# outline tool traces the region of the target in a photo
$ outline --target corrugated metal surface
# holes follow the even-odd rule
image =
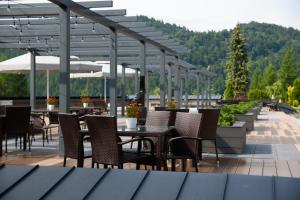
[[[0,199],[73,199],[103,199],[107,200],[114,199],[153,199],[157,200],[161,199],[165,200],[172,199],[227,200],[245,200],[249,199],[262,200],[300,200],[300,179],[293,178],[250,176],[244,175],[187,173],[154,171],[116,170],[118,169],[92,169],[70,168],[27,166],[2,166],[0,169]]]

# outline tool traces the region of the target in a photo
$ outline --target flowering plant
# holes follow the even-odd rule
[[[172,101],[167,101],[167,107],[170,109],[175,109],[176,107],[176,105],[177,101],[175,100],[170,100]]]
[[[52,96],[49,96],[46,101],[48,103],[46,104],[53,105],[57,104],[57,100],[56,97]]]
[[[142,104],[133,102],[131,102],[127,104],[126,109],[126,117],[131,118],[139,118],[141,113],[141,108]]]
[[[88,96],[80,96],[80,101],[83,103],[90,103],[91,102],[91,98]]]

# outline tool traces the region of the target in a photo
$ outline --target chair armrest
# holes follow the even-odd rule
[[[122,142],[118,142],[119,145],[122,145],[137,141],[139,142],[144,141],[148,141],[150,143],[151,149],[151,155],[154,155],[154,144],[152,140],[148,138],[133,138],[135,139],[127,140]],[[137,150],[140,151],[140,149]]]
[[[197,145],[200,141],[200,143],[202,142],[202,138],[196,137],[180,136],[182,137],[175,137],[168,140],[168,153],[171,148],[171,146],[174,141],[183,140],[192,140],[196,141]]]

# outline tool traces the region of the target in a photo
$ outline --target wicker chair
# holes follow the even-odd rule
[[[52,140],[52,128],[56,128],[60,126],[59,125],[58,112],[50,112],[52,111],[48,112],[49,123],[48,126],[49,131],[50,135],[50,140]]]
[[[175,159],[181,159],[183,164],[182,168],[183,172],[185,169],[184,160],[187,159],[192,159],[192,160],[197,172],[198,172],[197,164],[199,159],[198,152],[198,147],[202,147],[202,140],[199,136],[201,127],[202,114],[196,113],[181,113],[177,113],[177,115],[175,124],[175,128],[177,136],[172,138],[168,141],[168,146],[171,154],[167,155],[167,159],[171,159],[172,163],[172,171],[175,171]]]
[[[75,114],[71,114],[61,113],[58,115],[59,121],[59,123],[64,140],[64,160],[63,164],[64,168],[66,165],[66,161],[67,157],[74,159],[78,159],[79,142],[80,136],[81,138],[79,131],[80,133],[79,117]],[[90,158],[91,156],[91,152],[84,152],[84,158]]]
[[[35,141],[35,135],[40,133],[42,134],[43,146],[44,147],[45,138],[47,140],[47,144],[49,142],[48,137],[48,129],[46,125],[45,126],[45,122],[41,116],[42,115],[36,114],[31,114],[32,121],[31,122],[30,132],[31,138],[30,140],[31,146],[34,139]]]
[[[10,138],[14,137],[16,142],[16,148],[17,146],[17,141],[20,136],[20,146],[21,148],[22,146],[22,140],[21,138],[23,138],[23,148],[25,151],[26,140],[31,141],[29,139],[30,117],[31,107],[29,106],[7,106],[6,109],[6,116],[4,122],[4,126],[5,146],[5,152],[7,152],[7,139]],[[30,142],[29,143],[29,151],[30,149]]]
[[[116,166],[121,169],[123,168],[123,164],[128,162],[139,163],[140,160],[150,157],[154,158],[153,153],[153,142],[149,139],[144,138],[134,139],[122,142],[120,138],[117,136],[117,132],[116,117],[108,117],[92,115],[90,116],[86,116],[86,121],[89,131],[91,137],[92,155],[92,168],[96,162],[98,168],[98,164],[103,164],[106,169],[107,165]],[[151,156],[147,155],[140,152],[124,152],[122,149],[122,145],[135,141],[140,142],[140,141],[146,141],[150,142],[151,146]]]
[[[176,116],[177,112],[189,112],[189,109],[171,109],[164,107],[155,107],[155,111],[170,111],[169,127],[170,126],[174,126],[175,124]]]
[[[219,118],[220,113],[220,109],[200,109],[197,111],[203,115],[201,130],[200,133],[200,138],[201,136],[202,140],[209,140],[214,141],[215,147],[216,158],[217,162],[219,162],[218,153],[217,143],[216,136],[217,126]],[[202,149],[199,150],[201,150],[201,154],[199,155],[202,155]]]

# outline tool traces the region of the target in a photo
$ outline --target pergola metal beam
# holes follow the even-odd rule
[[[10,8],[9,10],[6,8],[0,8],[0,17],[21,16],[34,16],[32,17],[41,16],[55,16],[59,14],[59,9],[54,7],[40,7],[36,8]],[[98,15],[115,16],[126,15],[126,10],[122,9],[115,9],[113,10],[91,10],[95,13],[100,14]],[[72,12],[71,16],[76,16],[79,14],[73,13]],[[86,9],[90,10],[87,8],[86,8]]]
[[[69,7],[72,11],[77,13],[82,16],[94,21],[107,27],[112,28],[119,31],[124,34],[133,38],[139,41],[143,41],[152,44],[160,49],[165,49],[163,50],[167,51],[172,54],[177,55],[177,52],[176,52],[168,47],[161,44],[151,39],[147,38],[147,36],[139,34],[111,20],[100,14],[94,12],[77,3],[73,2],[69,0],[48,0],[58,5],[64,5]]]
[[[57,7],[57,6],[52,3],[31,3],[30,5],[26,4],[22,4],[16,3],[13,1],[8,1],[7,4],[0,4],[0,8],[3,8],[8,9],[8,7],[13,8],[34,8],[39,9],[39,7],[53,7],[57,8],[58,13],[59,11]],[[113,5],[113,1],[86,1],[82,2],[76,2],[79,4],[87,8],[95,8],[112,7]]]
[[[160,50],[161,55],[160,62],[161,62],[160,65],[160,79],[159,83],[160,93],[160,107],[165,107],[165,64],[166,66],[165,57],[165,52],[164,50]]]
[[[116,87],[117,73],[117,33],[115,29],[111,29],[110,45],[109,49],[110,53],[110,72],[109,87],[109,91],[110,97],[109,95],[110,103],[110,115],[113,116],[117,116],[117,107],[116,103],[117,93]]]
[[[30,105],[32,110],[36,109],[35,108],[36,96],[36,55],[35,51],[31,51],[30,54],[31,52],[31,60],[30,64],[31,62],[30,75]]]

